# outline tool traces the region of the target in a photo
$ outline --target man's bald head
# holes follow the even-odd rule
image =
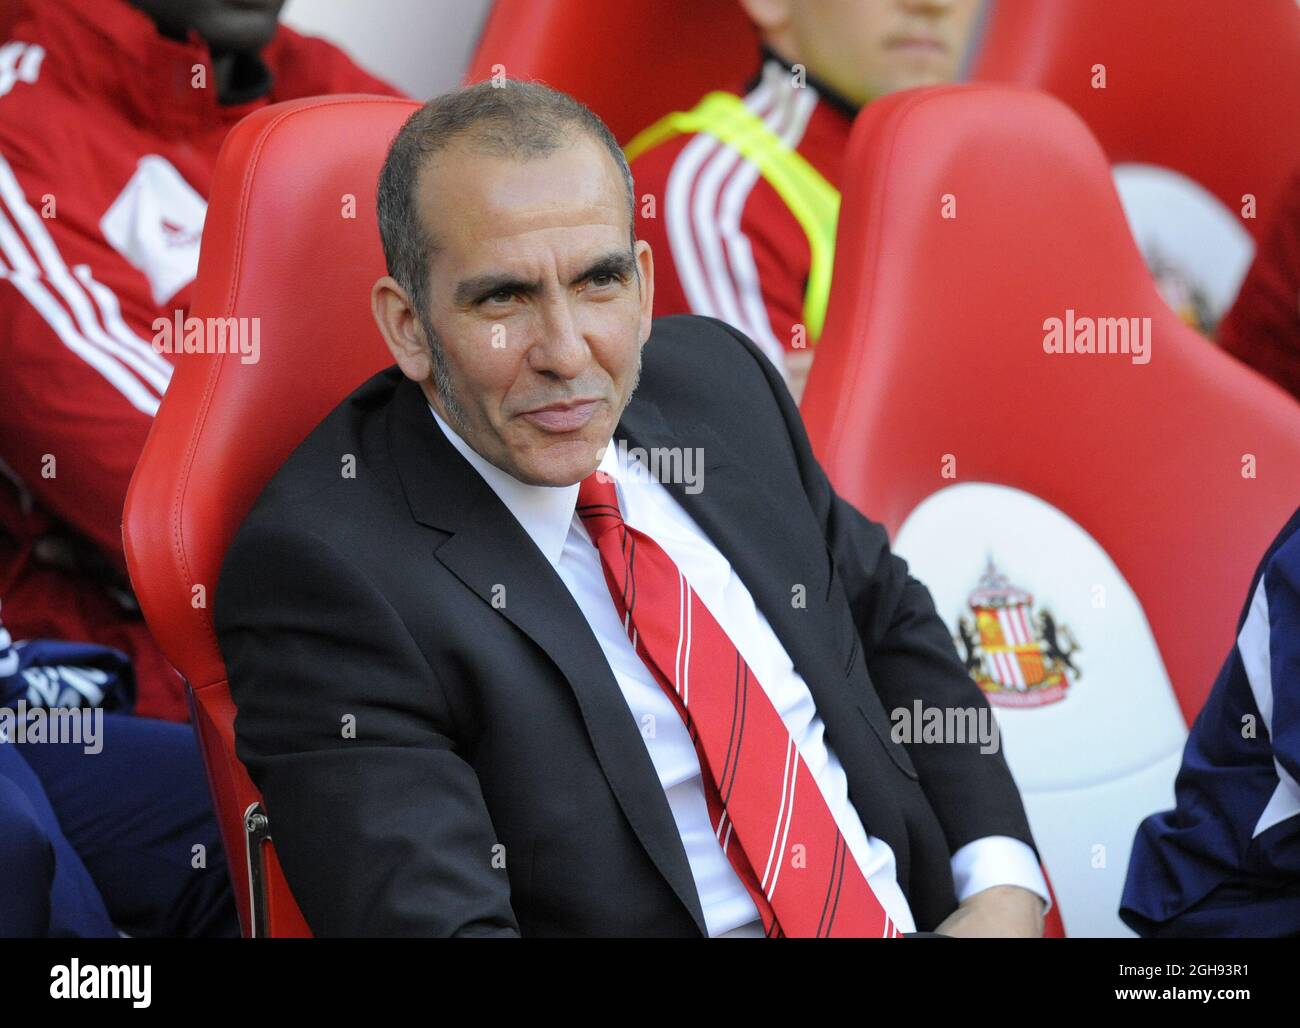
[[[378,216],[389,273],[375,282],[370,299],[376,324],[406,377],[420,384],[431,406],[479,454],[523,483],[551,486],[572,485],[594,470],[639,379],[641,348],[650,338],[653,309],[653,259],[648,243],[635,240],[632,182],[625,158],[610,132],[590,110],[571,98],[536,83],[484,83],[432,100],[410,117],[395,139],[380,176]]]
[[[377,206],[380,232],[389,274],[407,291],[417,312],[425,310],[429,259],[438,248],[438,226],[425,224],[420,215],[419,192],[421,177],[438,154],[459,146],[476,154],[521,161],[546,157],[586,136],[595,141],[607,152],[622,181],[628,204],[629,246],[635,241],[635,203],[632,176],[625,155],[607,126],[589,108],[565,94],[538,83],[508,80],[482,82],[429,100],[406,121],[391,146],[379,178]]]

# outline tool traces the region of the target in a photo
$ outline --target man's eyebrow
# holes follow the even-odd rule
[[[458,282],[453,295],[453,302],[457,305],[465,305],[503,291],[525,294],[534,294],[540,290],[540,282],[525,280],[507,273],[490,273]],[[622,278],[631,275],[635,267],[635,259],[629,251],[622,250],[599,257],[575,276],[571,282],[580,282],[602,275]]]
[[[607,275],[615,277],[627,277],[633,273],[635,266],[634,256],[628,250],[621,250],[600,257],[575,277],[574,281],[579,282],[600,275]]]
[[[490,273],[464,280],[458,283],[453,295],[453,303],[457,305],[465,305],[487,297],[501,291],[525,293],[535,293],[540,287],[539,283],[526,281],[510,274],[494,274]]]

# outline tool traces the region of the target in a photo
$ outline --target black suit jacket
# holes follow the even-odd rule
[[[295,451],[266,487],[231,545],[216,591],[214,616],[237,710],[237,751],[264,797],[280,862],[308,923],[317,935],[440,935],[696,936],[707,934],[699,899],[678,830],[637,724],[582,613],[561,579],[493,491],[445,439],[417,386],[392,368],[372,377],[334,410]],[[1018,792],[1001,754],[981,755],[977,743],[902,745],[891,740],[888,710],[920,700],[931,706],[984,706],[925,590],[889,550],[885,531],[835,494],[812,453],[795,405],[779,374],[751,342],[718,320],[681,315],[657,320],[644,351],[641,381],[614,435],[634,446],[701,447],[704,459],[703,490],[665,483],[735,568],[806,681],[866,831],[888,842],[919,929],[933,929],[956,905],[949,855],[971,840],[997,833],[1033,843]],[[355,458],[355,478],[343,475],[347,455]]]

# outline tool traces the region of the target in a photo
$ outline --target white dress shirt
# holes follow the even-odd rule
[[[710,937],[762,937],[764,933],[756,905],[722,849],[709,820],[697,753],[675,708],[634,649],[607,586],[598,553],[576,511],[578,485],[551,487],[524,484],[479,455],[429,406],[440,429],[501,499],[567,586],[592,629],[644,739],[682,839]],[[614,479],[624,522],[654,539],[678,566],[702,602],[736,646],[781,717],[825,799],[849,849],[888,915],[902,932],[916,931],[909,905],[897,881],[895,855],[886,841],[868,835],[849,799],[845,771],[825,740],[824,727],[808,688],[768,622],[725,557],[671,494],[639,465],[622,464],[615,445],[609,445],[598,467]],[[1032,849],[1014,837],[992,836],[968,843],[951,858],[958,900],[995,884],[1012,884],[1027,887],[1048,901],[1048,893]]]

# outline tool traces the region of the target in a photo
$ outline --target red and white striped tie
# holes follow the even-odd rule
[[[896,937],[900,936],[853,857],[816,782],[775,707],[729,637],[705,607],[671,558],[648,536],[624,524],[612,479],[597,471],[580,483],[577,511],[600,554],[606,581],[634,648],[681,715],[698,754],[710,818],[718,841],[758,907],[767,937]]]

